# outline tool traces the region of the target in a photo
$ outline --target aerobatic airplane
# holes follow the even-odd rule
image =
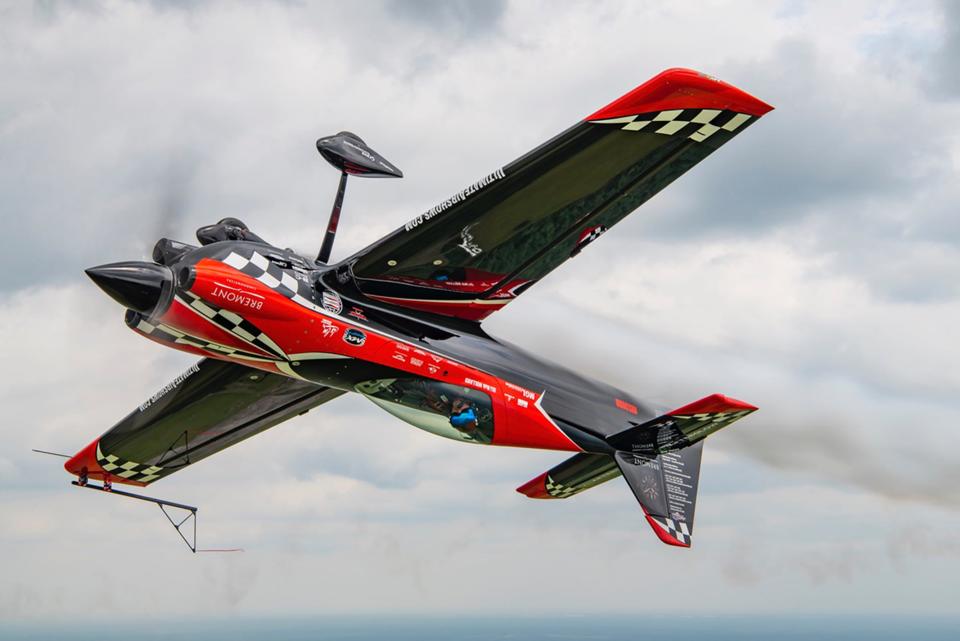
[[[348,176],[402,177],[402,172],[349,131],[317,140],[318,152],[342,173],[326,236],[316,260],[273,245],[231,217],[197,231],[198,246],[161,238],[153,250],[153,262],[120,262],[87,269],[88,276],[126,309],[126,325],[150,340],[198,356],[199,361],[66,461],[65,470],[78,477],[74,484],[197,512],[195,508],[120,490],[114,484],[146,486],[260,432],[351,392],[360,394],[399,419],[440,436],[468,443],[559,450],[573,455],[518,488],[526,497],[561,500],[622,475],[661,542],[690,547],[703,439],[757,409],[750,404],[717,394],[669,410],[541,359],[485,333],[480,322],[507,305],[565,261],[577,255],[627,215],[773,108],[764,102],[715,78],[685,69],[670,68],[526,154],[409,221],[406,225],[340,262],[329,262]]]

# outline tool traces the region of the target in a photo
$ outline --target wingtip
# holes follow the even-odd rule
[[[587,117],[588,121],[626,116],[639,113],[670,109],[726,109],[759,117],[774,109],[771,105],[730,84],[711,76],[691,69],[676,67],[664,71]]]
[[[546,483],[547,473],[545,472],[517,488],[516,491],[530,498],[539,499],[551,499],[556,498],[548,493],[546,489]]]
[[[147,484],[121,477],[110,473],[103,469],[98,460],[97,453],[100,439],[97,438],[75,454],[64,463],[64,468],[69,474],[80,477],[84,473],[88,479],[105,480],[110,480],[114,482],[141,487]]]
[[[713,413],[720,412],[741,411],[745,410],[751,412],[756,411],[758,407],[743,401],[721,394],[713,394],[671,411],[667,413],[672,416],[701,413]]]

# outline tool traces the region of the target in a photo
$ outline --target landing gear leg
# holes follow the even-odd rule
[[[103,484],[103,490],[108,492],[112,491],[112,483],[111,479],[108,477],[104,479]]]
[[[79,486],[83,487],[87,486],[88,480],[88,475],[85,467],[80,473],[77,482]]]

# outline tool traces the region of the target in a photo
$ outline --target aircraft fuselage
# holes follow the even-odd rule
[[[475,323],[420,312],[369,299],[355,287],[347,264],[319,267],[291,251],[248,241],[221,241],[197,248],[186,246],[178,255],[159,257],[164,266],[148,263],[126,263],[87,270],[97,283],[128,308],[126,322],[134,331],[162,344],[197,355],[236,362],[253,368],[361,394],[400,419],[442,436],[468,442],[572,451],[612,452],[603,438],[655,417],[658,411],[624,392],[538,358],[518,348],[490,337]],[[155,305],[145,304],[143,279],[156,281]]]

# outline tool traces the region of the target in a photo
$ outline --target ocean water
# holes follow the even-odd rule
[[[468,616],[456,617],[371,616],[344,617],[175,620],[170,619],[94,621],[59,624],[34,622],[0,623],[0,639],[23,641],[66,639],[73,641],[167,641],[177,639],[196,639],[206,641],[335,641],[339,640],[360,641],[491,641],[495,640],[550,641],[576,640],[595,641],[642,639],[662,639],[666,641],[723,641],[864,640],[957,641],[960,637],[960,617],[791,616],[787,617],[625,616],[598,615],[523,617]]]

